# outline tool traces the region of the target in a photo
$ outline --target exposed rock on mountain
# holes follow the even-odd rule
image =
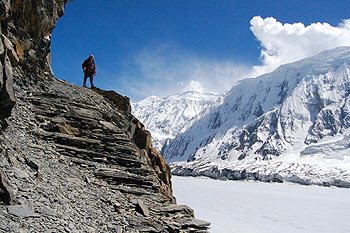
[[[289,181],[310,184],[333,185],[350,188],[349,125],[350,53],[350,47],[340,47],[291,64],[287,64],[280,67],[273,72],[253,79],[242,80],[234,85],[222,104],[196,122],[186,131],[176,137],[164,151],[165,158],[169,161],[187,161],[174,166],[174,174],[204,175],[219,178]]]
[[[63,15],[66,1],[49,1],[34,0],[16,1],[0,0],[1,21],[0,60],[0,83],[1,87],[0,102],[1,133],[0,142],[0,232],[43,232],[47,231],[68,232],[207,232],[208,223],[194,219],[194,213],[189,207],[176,205],[172,192],[169,168],[161,155],[152,146],[150,133],[145,130],[141,122],[131,115],[129,99],[114,92],[79,87],[54,78],[50,66],[50,36],[58,17]]]

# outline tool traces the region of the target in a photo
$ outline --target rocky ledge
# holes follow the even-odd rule
[[[50,34],[58,18],[63,15],[65,5],[67,1],[46,1],[34,0],[16,1],[0,0],[1,23],[0,56],[0,122],[0,232],[7,232],[208,232],[209,223],[195,219],[193,210],[186,206],[177,205],[172,193],[170,169],[161,155],[153,148],[150,134],[136,118],[131,115],[129,99],[112,91],[79,87],[53,77],[49,63],[50,51]]]
[[[118,109],[113,102],[106,100],[104,96],[90,89],[75,86],[65,82],[53,79],[41,82],[42,91],[31,92],[20,90],[15,91],[20,94],[10,116],[7,120],[8,126],[0,137],[3,202],[10,205],[0,205],[0,229],[6,232],[18,232],[22,230],[72,232],[206,232],[208,223],[194,219],[194,213],[189,207],[176,205],[172,194],[169,170],[162,157],[151,145],[150,136],[139,121],[129,113]]]

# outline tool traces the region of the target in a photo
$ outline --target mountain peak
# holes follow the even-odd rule
[[[296,62],[284,65],[269,74],[265,74],[254,79],[245,79],[236,83],[222,102],[197,121],[192,124],[190,128],[180,134],[163,150],[163,154],[168,161],[192,161],[181,165],[185,167],[212,174],[207,170],[213,168],[207,164],[215,164],[222,169],[237,166],[247,169],[257,166],[262,166],[261,161],[270,161],[271,167],[265,170],[270,173],[271,169],[278,171],[293,161],[297,163],[305,163],[310,160],[316,170],[316,165],[326,163],[325,159],[334,158],[334,164],[340,164],[339,157],[343,161],[348,159],[347,156],[338,156],[339,150],[347,151],[346,142],[349,135],[347,130],[350,125],[350,101],[349,97],[350,75],[350,47],[339,47]],[[326,142],[329,148],[333,148],[322,154],[320,148]],[[274,161],[281,161],[284,166],[278,168]],[[344,173],[350,174],[350,170]],[[300,177],[300,173],[295,175]]]
[[[164,98],[154,97],[149,97],[139,102],[133,104],[132,108],[133,114],[139,118],[152,133],[154,145],[160,152],[164,146],[179,133],[185,130],[197,119],[212,107],[218,104],[222,101],[222,97],[214,94],[191,91],[188,91],[180,94],[174,94]]]

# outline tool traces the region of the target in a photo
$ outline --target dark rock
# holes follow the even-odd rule
[[[11,42],[5,35],[1,35],[1,38],[3,42],[5,49],[5,56],[8,56],[10,62],[15,66],[18,64],[19,60],[19,58],[15,50],[14,46]]]
[[[100,94],[110,101],[113,105],[119,109],[119,110],[124,111],[128,113],[131,113],[131,107],[130,100],[127,96],[123,96],[119,94],[114,91],[107,91],[97,88],[93,88],[94,91]]]
[[[17,201],[14,194],[14,191],[4,173],[0,167],[0,200],[7,204],[13,204],[17,203]]]
[[[139,128],[137,128],[134,135],[134,138],[133,138],[137,146],[141,149],[145,149],[150,147],[151,143],[151,135],[149,131],[143,130]]]
[[[128,186],[128,185],[140,187],[147,189],[157,189],[158,185],[155,183],[154,179],[126,172],[119,169],[113,169],[101,168],[96,171],[95,172],[95,176],[104,179],[108,182],[112,184],[123,184],[124,186]]]
[[[25,158],[25,161],[28,166],[33,170],[37,172],[38,172],[39,168],[39,167],[36,163],[31,160],[27,158]]]
[[[10,0],[3,0],[5,1],[0,1],[0,20],[2,20],[6,19],[9,15],[8,13],[10,8]]]
[[[0,65],[0,115],[0,119],[4,120],[4,118],[9,117],[11,114],[12,107],[14,106],[15,102],[15,100],[13,88],[13,80],[12,67],[8,57],[6,56],[5,56]]]
[[[143,215],[143,216],[148,217],[150,214],[149,210],[144,204],[141,200],[137,200],[136,207],[135,206],[136,211]]]

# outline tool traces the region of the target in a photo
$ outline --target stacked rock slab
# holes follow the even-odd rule
[[[172,192],[169,168],[162,157],[152,146],[150,134],[138,120],[131,115],[129,99],[111,91],[82,88],[54,78],[50,66],[50,39],[51,33],[58,18],[63,15],[66,1],[60,0],[30,0],[18,1],[0,0],[1,39],[0,44],[0,116],[1,124],[0,147],[0,232],[207,232],[208,223],[194,218],[194,213],[189,207],[176,205]]]

